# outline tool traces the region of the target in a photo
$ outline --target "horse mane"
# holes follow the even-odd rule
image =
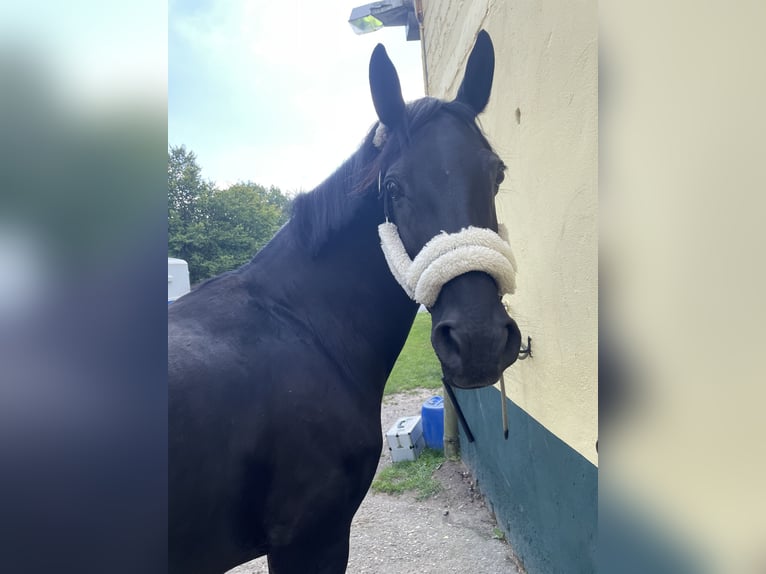
[[[378,177],[406,148],[411,137],[417,130],[439,113],[443,111],[460,118],[475,129],[489,148],[488,142],[476,123],[475,113],[467,106],[457,101],[446,102],[432,97],[425,97],[406,104],[407,117],[403,128],[387,134],[382,148],[378,148],[372,143],[379,124],[377,121],[368,132],[358,150],[352,155],[330,176],[312,191],[298,195],[293,202],[291,221],[299,239],[312,254],[316,255],[327,242],[332,235],[346,227],[354,218],[365,200],[377,192]]]

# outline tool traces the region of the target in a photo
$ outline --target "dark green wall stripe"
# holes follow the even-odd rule
[[[487,497],[495,513],[500,527],[505,531],[511,546],[524,563],[529,574],[593,574],[596,570],[596,549],[598,505],[598,468],[553,434],[514,403],[506,398],[510,431],[508,440],[503,440],[500,394],[493,386],[478,390],[456,391],[457,398],[475,437],[475,443],[468,443],[461,429],[461,452],[463,460],[473,471],[480,489]]]

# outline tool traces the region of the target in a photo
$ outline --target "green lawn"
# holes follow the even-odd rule
[[[387,382],[384,393],[386,395],[413,389],[422,388],[432,389],[441,388],[441,367],[432,347],[430,339],[431,327],[431,317],[429,313],[418,313],[414,322],[411,332]]]

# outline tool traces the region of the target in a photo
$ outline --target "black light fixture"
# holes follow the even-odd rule
[[[374,2],[353,8],[349,19],[349,23],[356,34],[363,34],[375,31],[383,27],[400,26],[405,26],[406,37],[407,41],[420,40],[420,30],[412,0],[385,0]]]

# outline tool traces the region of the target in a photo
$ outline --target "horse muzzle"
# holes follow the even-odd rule
[[[515,321],[509,317],[497,296],[497,288],[492,278],[481,272],[472,272],[454,279],[444,286],[438,300],[432,309],[432,344],[441,364],[445,383],[464,389],[478,388],[494,384],[498,381],[504,370],[517,360],[521,346],[521,333]]]

